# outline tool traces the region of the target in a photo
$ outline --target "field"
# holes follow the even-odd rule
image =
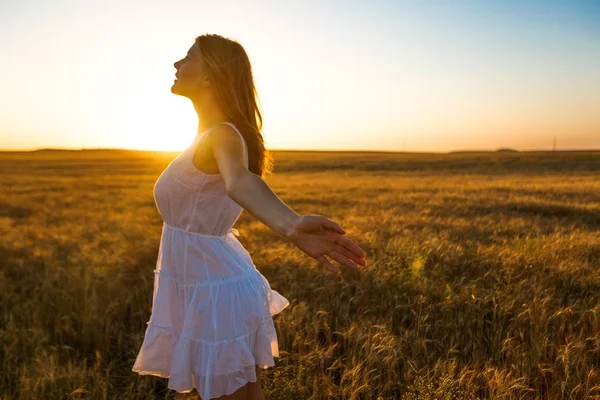
[[[343,269],[339,277],[328,274],[311,259],[245,211],[236,225],[242,242],[272,287],[290,300],[290,306],[275,317],[281,355],[275,367],[262,373],[266,400],[345,399],[600,399],[600,152],[561,152],[424,154],[339,152],[275,152],[275,174],[265,179],[281,199],[300,214],[323,214],[339,223],[366,252],[369,264],[359,275]],[[197,394],[178,394],[166,388],[167,379],[139,375],[130,372],[150,314],[155,264],[162,222],[151,197],[154,181],[176,153],[94,150],[0,153],[0,399],[193,399]]]

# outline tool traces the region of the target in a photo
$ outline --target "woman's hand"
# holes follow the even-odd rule
[[[287,233],[288,239],[294,243],[297,247],[308,255],[317,260],[323,266],[328,268],[333,274],[339,274],[339,269],[334,266],[325,256],[330,257],[342,264],[356,270],[360,269],[358,265],[367,266],[364,251],[351,240],[343,236],[346,232],[335,222],[322,215],[304,215],[299,217],[295,223],[291,226]]]

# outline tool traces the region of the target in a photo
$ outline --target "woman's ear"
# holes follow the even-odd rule
[[[201,87],[206,88],[210,87],[211,85],[211,83],[207,75],[203,74],[203,76],[201,82]]]

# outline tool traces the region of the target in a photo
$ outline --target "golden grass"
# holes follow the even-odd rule
[[[317,263],[244,211],[238,225],[241,240],[273,287],[291,301],[290,307],[275,317],[281,355],[275,367],[263,372],[263,386],[267,399],[525,399],[600,398],[600,154],[591,152],[433,154],[276,152],[275,174],[266,181],[287,204],[302,214],[323,214],[338,222],[366,252],[370,263],[359,275],[345,270],[337,278],[316,267]],[[127,399],[198,398],[196,394],[178,394],[166,388],[167,379],[137,375],[131,371],[150,313],[155,264],[162,221],[155,208],[151,190],[156,178],[175,153],[120,151],[41,151],[28,153],[0,153],[0,399]]]

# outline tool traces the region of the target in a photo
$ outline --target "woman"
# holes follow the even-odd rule
[[[156,181],[154,191],[156,206],[164,221],[155,274],[152,312],[142,345],[132,370],[141,375],[153,375],[169,378],[168,387],[182,393],[196,389],[203,400],[216,398],[230,400],[263,399],[260,383],[260,370],[274,366],[274,357],[278,357],[278,343],[272,317],[289,305],[289,301],[270,287],[264,276],[258,272],[249,254],[236,237],[240,234],[233,226],[244,209],[335,274],[340,272],[325,256],[353,269],[366,265],[364,251],[344,235],[344,230],[336,223],[321,215],[298,215],[276,196],[262,178],[270,171],[262,136],[262,118],[257,106],[251,66],[245,51],[239,43],[215,34],[205,34],[197,38],[185,58],[174,63],[177,78],[171,89],[172,93],[190,98],[199,118],[198,132],[194,141],[168,165]]]

